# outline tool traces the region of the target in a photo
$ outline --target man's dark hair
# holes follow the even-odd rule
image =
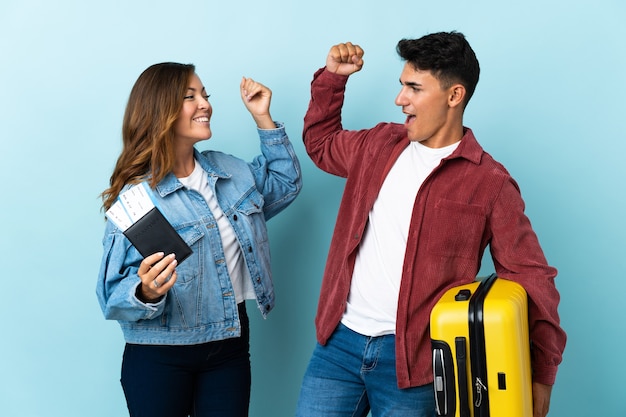
[[[480,70],[478,61],[473,50],[462,33],[453,31],[451,32],[441,32],[429,34],[418,39],[403,39],[398,42],[396,49],[401,58],[412,65],[416,70],[429,71],[439,80],[443,88],[448,88],[455,83],[463,84],[467,92],[464,105],[467,105],[475,90],[479,77]]]

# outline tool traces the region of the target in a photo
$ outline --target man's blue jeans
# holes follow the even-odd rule
[[[304,377],[296,412],[296,417],[365,417],[371,409],[372,417],[435,417],[434,393],[432,384],[406,389],[398,389],[395,368],[395,335],[369,337],[361,335],[340,324],[324,347],[317,344]]]

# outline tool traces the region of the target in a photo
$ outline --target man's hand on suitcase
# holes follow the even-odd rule
[[[533,382],[532,388],[533,394],[533,417],[545,417],[548,413],[550,401],[552,386],[539,383]]]

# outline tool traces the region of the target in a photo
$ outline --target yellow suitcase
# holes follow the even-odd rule
[[[470,284],[452,288],[445,293],[432,310],[430,318],[430,331],[432,344],[434,380],[437,414],[446,417],[532,417],[532,390],[528,320],[527,294],[520,284],[493,275]]]

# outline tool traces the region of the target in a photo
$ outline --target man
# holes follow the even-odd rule
[[[505,169],[480,147],[471,130],[463,126],[463,113],[479,79],[479,64],[472,49],[461,32],[431,34],[416,40],[401,40],[396,47],[405,64],[400,77],[401,88],[395,102],[407,116],[404,124],[380,123],[370,130],[346,131],[341,126],[341,110],[348,77],[363,67],[363,49],[349,42],[331,47],[325,66],[314,75],[309,108],[305,117],[304,140],[308,154],[320,169],[347,179],[323,279],[316,320],[317,344],[304,378],[297,409],[298,417],[365,416],[370,409],[373,416],[433,416],[435,412],[428,318],[433,305],[448,288],[474,281],[485,249],[489,245],[497,275],[521,283],[529,294],[529,322],[532,341],[534,416],[543,417],[548,413],[551,390],[566,341],[557,312],[559,296],[553,281],[557,271],[548,265],[528,219],[518,186]]]

